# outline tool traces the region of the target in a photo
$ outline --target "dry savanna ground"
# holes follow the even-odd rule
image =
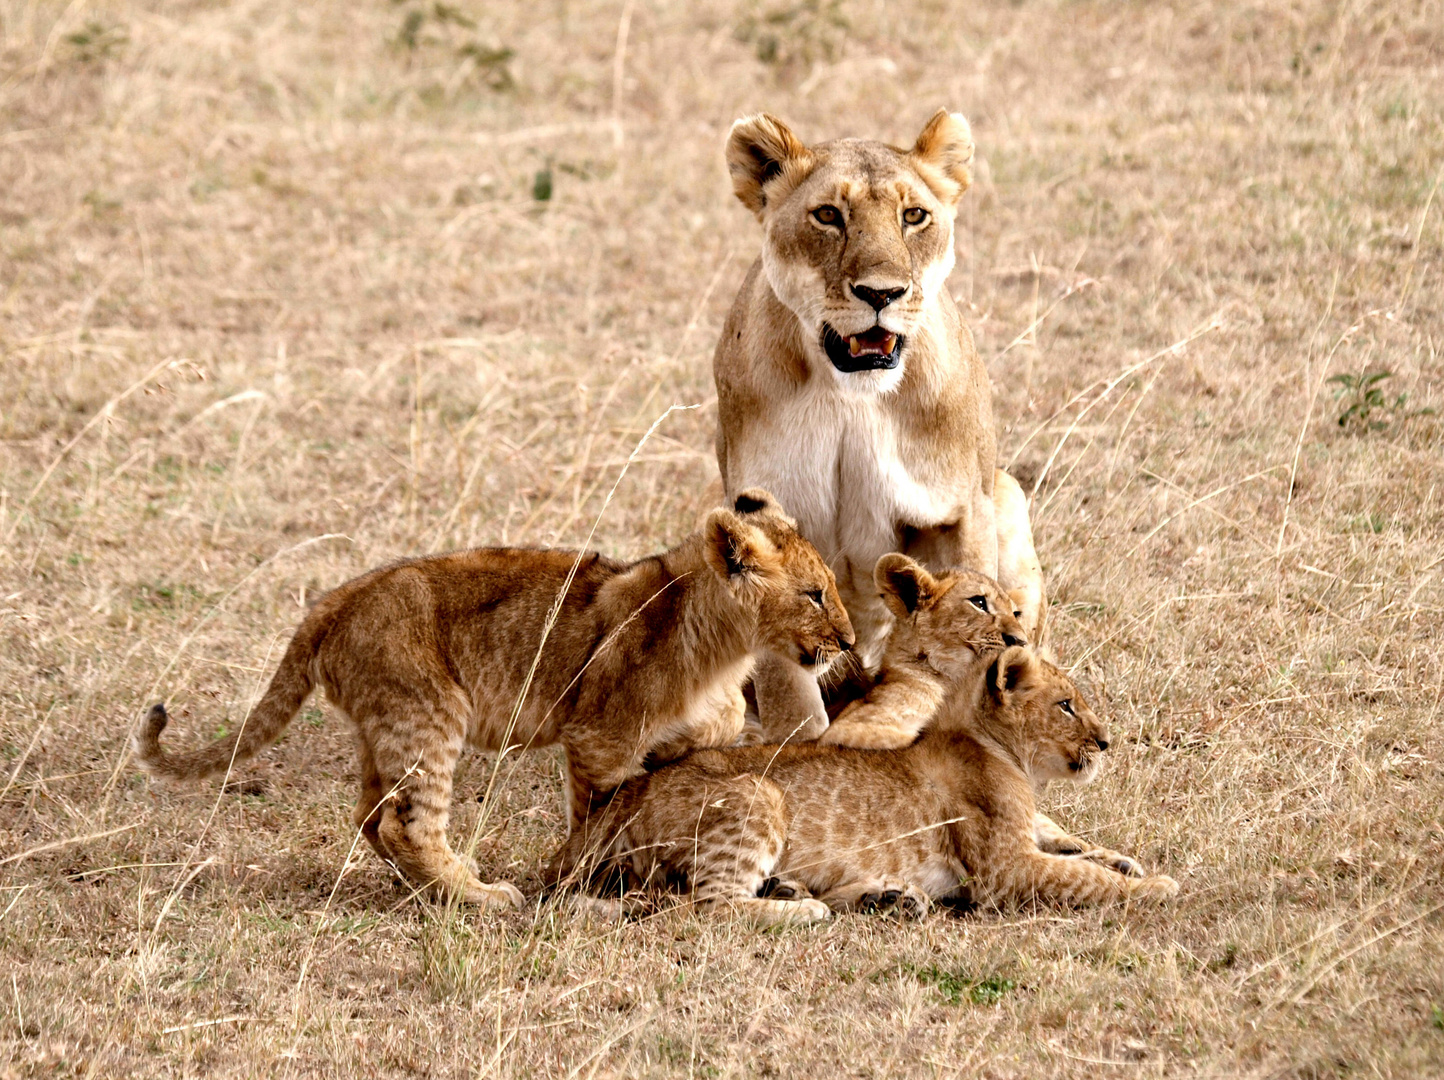
[[[0,0],[0,1075],[1416,1077],[1444,1075],[1444,358],[1444,6],[1436,0],[1224,4],[791,0],[575,2]],[[650,553],[687,532],[715,475],[710,352],[725,310],[761,239],[725,181],[721,142],[733,117],[766,107],[814,139],[854,133],[906,143],[940,103],[968,113],[978,141],[977,183],[961,209],[953,280],[993,376],[1002,458],[1029,481],[1059,653],[1087,680],[1117,739],[1099,783],[1045,800],[1066,824],[1180,879],[1183,894],[1164,910],[939,912],[916,926],[852,915],[821,927],[763,934],[678,907],[621,928],[583,923],[538,896],[538,869],[565,829],[555,755],[464,764],[453,829],[491,876],[508,876],[534,899],[521,914],[483,917],[415,902],[369,852],[348,861],[356,769],[347,731],[319,700],[227,789],[157,790],[128,764],[126,733],[153,699],[172,704],[171,743],[190,746],[241,720],[311,596],[385,559],[471,544],[595,544],[620,557]]]

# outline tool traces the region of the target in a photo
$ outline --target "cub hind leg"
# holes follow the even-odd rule
[[[659,852],[667,870],[684,874],[699,908],[730,910],[760,926],[804,924],[830,918],[828,907],[802,890],[799,898],[784,899],[779,896],[760,897],[782,855],[786,837],[784,796],[779,786],[765,777],[745,775],[714,782],[703,788],[699,808],[698,787],[688,784],[676,794],[683,797],[667,806],[669,822],[646,820],[654,815],[644,813],[630,830],[635,841],[644,843],[649,836],[665,835],[665,844],[653,849]]]
[[[508,882],[488,884],[480,880],[471,861],[462,859],[450,847],[447,836],[454,770],[464,744],[466,717],[459,689],[450,697],[439,695],[431,710],[422,710],[414,698],[405,706],[362,723],[361,738],[368,743],[383,800],[375,829],[380,848],[413,884],[435,898],[488,906],[520,908],[524,900],[518,890]],[[375,789],[367,782],[363,800]],[[369,815],[362,826],[364,832],[371,821]]]
[[[391,853],[380,838],[380,825],[388,793],[383,785],[368,743],[358,733],[357,745],[361,776],[361,791],[352,815],[355,826],[379,857],[388,862],[395,862]]]

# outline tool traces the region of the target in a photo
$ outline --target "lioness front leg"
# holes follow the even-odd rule
[[[1028,514],[1027,499],[1016,479],[1000,468],[995,473],[993,496],[997,542],[997,581],[1016,602],[1018,617],[1032,645],[1042,651],[1047,647],[1046,599],[1042,569],[1035,550]]]

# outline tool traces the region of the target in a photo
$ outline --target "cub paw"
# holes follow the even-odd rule
[[[1179,892],[1180,887],[1177,881],[1165,875],[1156,875],[1130,882],[1130,898],[1142,901],[1159,902],[1172,898]]]
[[[784,879],[776,877],[772,877],[765,880],[759,889],[757,895],[762,898],[782,900],[797,900],[811,897],[810,891],[799,882],[793,879]]]
[[[862,894],[857,901],[857,910],[863,913],[887,916],[894,915],[909,921],[918,919],[926,915],[928,904],[926,896],[912,889],[886,889],[876,892]]]
[[[1096,863],[1130,878],[1143,878],[1147,875],[1138,862],[1118,852],[1107,849],[1093,849],[1079,853],[1078,857]]]
[[[503,881],[489,884],[475,882],[466,891],[465,902],[485,908],[520,910],[524,905],[524,895],[511,883]]]
[[[755,716],[749,715],[744,723],[741,731],[732,744],[734,746],[748,746],[763,745],[767,743],[766,736],[759,721]]]
[[[827,921],[832,918],[832,911],[822,902],[812,898],[788,902],[789,911],[786,922],[793,925]]]

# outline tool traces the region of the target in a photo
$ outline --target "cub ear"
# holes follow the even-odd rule
[[[781,505],[769,491],[754,487],[739,492],[734,501],[733,508],[736,513],[744,515],[762,513],[775,516],[786,517]]]
[[[776,178],[783,177],[788,191],[799,182],[813,166],[813,155],[783,122],[763,112],[737,120],[731,128],[726,147],[726,160],[736,196],[760,219],[768,202],[767,185]],[[774,189],[774,198],[781,194]]]
[[[765,568],[767,552],[771,545],[760,531],[746,523],[730,510],[720,508],[710,512],[704,524],[705,554],[708,562],[719,575],[727,579],[740,575],[752,575]]]
[[[988,686],[999,699],[1017,692],[1028,685],[1037,671],[1037,661],[1031,650],[1021,646],[1013,646],[1004,650],[991,664],[988,674]]]
[[[973,159],[975,149],[969,124],[962,114],[939,109],[926,124],[908,156],[923,174],[934,194],[948,204],[956,204],[970,186],[972,178],[969,166]]]
[[[885,604],[897,617],[905,619],[916,613],[919,608],[931,602],[936,596],[938,583],[926,569],[909,557],[900,553],[888,553],[879,558],[874,571],[874,580]]]

